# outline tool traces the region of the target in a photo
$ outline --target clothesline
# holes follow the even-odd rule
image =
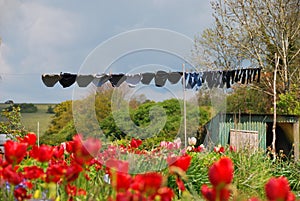
[[[226,85],[227,88],[230,88],[232,84],[237,83],[248,84],[254,81],[260,82],[260,78],[261,68],[250,68],[246,69],[227,70],[195,72],[174,72],[158,71],[154,73],[150,72],[131,74],[125,74],[121,73],[115,74],[108,74],[104,73],[100,74],[74,74],[70,73],[50,74],[43,74],[42,79],[43,83],[48,87],[54,87],[57,82],[61,84],[63,88],[69,87],[76,83],[77,83],[79,87],[86,87],[92,82],[97,88],[109,81],[113,87],[119,87],[122,83],[126,82],[130,87],[134,87],[138,84],[141,83],[145,85],[149,85],[153,81],[157,87],[163,87],[167,81],[171,84],[177,84],[184,76],[185,82],[181,81],[182,84],[185,83],[185,89],[194,89],[198,90],[205,82],[209,88],[218,87],[222,88]]]

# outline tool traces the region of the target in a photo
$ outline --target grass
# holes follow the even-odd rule
[[[231,185],[232,195],[237,201],[242,200],[247,200],[252,197],[256,197],[261,200],[265,200],[265,193],[264,186],[271,177],[286,176],[289,181],[292,190],[299,200],[300,194],[300,162],[288,161],[282,161],[279,159],[275,162],[269,159],[263,150],[254,153],[248,150],[242,150],[244,151],[234,152],[226,151],[225,155],[232,159],[234,166],[234,178]],[[210,185],[208,177],[208,171],[213,162],[217,161],[224,154],[219,154],[212,152],[205,152],[201,153],[189,153],[192,155],[192,159],[190,167],[187,172],[187,177],[188,179],[186,185],[187,189],[191,192],[192,196],[196,198],[200,197],[201,192],[200,191],[202,185],[205,184]],[[177,190],[177,186],[174,178],[168,180],[169,186]],[[178,190],[174,191],[178,193]]]
[[[56,105],[54,104],[35,104],[35,105],[38,109],[39,110],[35,113],[22,113],[22,119],[21,121],[23,125],[24,125],[26,130],[36,133],[37,133],[38,123],[39,125],[39,133],[41,137],[44,134],[48,127],[51,121],[51,116],[52,118],[53,114],[47,113],[48,106],[50,106],[54,107]]]

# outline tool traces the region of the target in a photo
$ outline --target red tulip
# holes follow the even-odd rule
[[[64,153],[65,150],[63,145],[61,144],[62,145],[55,146],[53,149],[53,157],[56,159],[61,159],[63,157]]]
[[[215,201],[216,199],[216,193],[215,189],[210,188],[206,185],[202,185],[201,190],[201,192],[205,199],[209,201]]]
[[[136,175],[134,179],[133,183],[131,187],[133,189],[139,191],[144,194],[148,197],[153,196],[163,184],[163,179],[162,175],[156,172],[148,172],[150,173],[140,174]]]
[[[110,170],[113,170],[117,172],[129,173],[128,172],[129,168],[129,164],[128,162],[115,159],[109,159],[108,161],[107,159],[105,166],[106,164],[106,169],[110,175],[113,172]]]
[[[27,179],[36,179],[42,177],[44,174],[44,172],[42,168],[35,166],[28,166],[24,168],[24,177]]]
[[[290,191],[288,194],[286,201],[296,201],[296,198],[295,194]]]
[[[76,196],[86,195],[86,191],[82,189],[78,189],[76,186],[69,184],[67,184],[65,188],[66,193],[71,197]]]
[[[48,145],[42,145],[39,147],[35,145],[32,149],[29,154],[30,154],[31,157],[36,159],[41,162],[48,162],[51,158],[53,155],[53,147]]]
[[[21,162],[26,155],[27,153],[27,143],[23,143],[15,142],[11,140],[7,140],[4,145],[5,151],[5,158],[7,162],[12,164],[15,165]]]
[[[52,182],[56,183],[60,181],[63,176],[65,172],[65,166],[64,166],[60,164],[52,164],[47,168],[46,172],[46,176],[45,181],[48,183]]]
[[[171,201],[174,196],[174,194],[173,190],[167,187],[163,187],[159,189],[158,188],[157,194],[158,195],[154,196],[160,198],[157,200],[164,201]]]
[[[225,152],[225,148],[222,146],[217,146],[219,147],[214,147],[214,151],[218,153],[222,153],[221,154]]]
[[[115,199],[114,200],[111,196],[108,200],[109,201],[125,201],[134,200],[132,199],[133,195],[131,192],[127,191],[128,192],[118,192]]]
[[[67,194],[67,195],[72,196],[76,196],[77,187],[73,185],[67,184],[65,188],[67,189],[65,189]]]
[[[97,155],[100,150],[101,146],[101,144],[100,140],[93,138],[88,138],[87,140],[83,140],[82,135],[78,134],[73,137],[73,143],[70,143],[72,147],[72,151],[73,151],[75,157],[74,158],[77,162],[81,164],[86,163],[90,161]]]
[[[179,190],[184,191],[185,191],[185,188],[184,183],[177,175],[176,179],[176,183],[179,189]]]
[[[186,172],[188,169],[190,165],[192,157],[190,155],[186,154],[183,155],[178,157],[172,157],[167,159],[167,161],[169,165],[169,166],[173,166],[181,168],[182,170]]]
[[[32,182],[27,180],[28,181],[23,181],[24,185],[27,187],[29,188],[27,189],[32,189],[33,187],[33,186]]]
[[[83,169],[81,166],[76,163],[73,163],[66,167],[65,168],[64,173],[65,171],[65,177],[67,182],[69,182],[73,181],[77,179],[80,173]]]
[[[282,176],[281,177],[275,178],[274,177],[269,180],[266,184],[265,187],[266,195],[269,201],[270,200],[274,201],[278,200],[282,201],[293,200],[293,196],[290,191],[290,187],[287,178],[286,178]]]
[[[115,188],[117,192],[123,192],[127,191],[127,188],[128,190],[132,181],[132,179],[130,175],[126,173],[120,172],[115,172],[111,177],[111,186]]]
[[[142,144],[142,140],[138,139],[135,139],[133,138],[130,143],[130,147],[133,148],[137,148]]]
[[[94,158],[94,159],[91,160],[89,164],[90,166],[94,166],[97,172],[98,171],[102,169],[102,163],[98,160]]]
[[[9,165],[3,169],[2,173],[3,179],[9,182],[10,184],[17,185],[22,182],[23,178],[24,178],[22,174],[21,173],[16,171],[16,165],[13,169],[12,165]]]
[[[236,147],[231,145],[230,144],[229,150],[232,152],[236,152]]]
[[[216,200],[223,201],[228,201],[230,197],[230,192],[229,190],[225,188],[217,190],[216,188],[210,188],[206,185],[202,185],[201,190],[201,192],[205,199],[209,201],[218,201]]]
[[[27,191],[25,188],[21,187],[17,188],[14,190],[14,197],[15,197],[17,201],[21,201],[26,200],[31,198],[31,197],[30,193],[28,196]]]
[[[65,143],[66,151],[69,153],[73,153],[73,149],[74,141],[69,141]]]
[[[230,184],[233,178],[234,169],[233,164],[230,158],[226,157],[223,157],[216,162],[210,167],[209,172],[209,179],[211,183],[215,188],[219,189],[223,188],[226,184]]]
[[[253,198],[250,198],[246,201],[261,201],[256,197],[251,197]]]
[[[34,133],[28,133],[25,137],[21,138],[18,138],[19,142],[26,143],[27,143],[27,144],[32,146],[36,144],[37,137],[36,136]]]

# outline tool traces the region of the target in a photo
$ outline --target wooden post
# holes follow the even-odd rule
[[[275,145],[276,137],[276,131],[277,113],[277,102],[276,104],[277,98],[277,89],[276,85],[277,71],[279,63],[279,58],[275,52],[275,67],[274,71],[273,88],[273,107],[274,111],[273,122],[272,131],[273,135],[272,146],[272,150],[274,158],[275,161],[276,157],[276,149]]]
[[[40,137],[39,132],[40,128],[39,130],[40,125],[39,127],[39,120],[37,123],[37,138],[38,148],[40,145],[40,140],[39,142],[40,138],[39,140]]]
[[[298,139],[300,138],[299,133],[299,118],[297,122],[293,124],[293,130],[294,146],[294,157],[295,161],[298,161],[299,159],[300,144],[299,143],[300,140]]]

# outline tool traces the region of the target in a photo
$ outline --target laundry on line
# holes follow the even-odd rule
[[[174,72],[158,71],[154,73],[150,72],[131,74],[125,74],[121,73],[115,74],[108,74],[104,73],[100,74],[87,74],[89,75],[67,73],[53,74],[42,74],[42,80],[46,87],[54,87],[57,82],[59,82],[63,88],[69,87],[76,83],[80,87],[86,87],[92,82],[97,88],[109,81],[113,87],[119,87],[122,83],[126,82],[129,87],[134,87],[138,84],[141,83],[145,85],[149,85],[153,81],[156,87],[163,87],[167,81],[171,84],[177,84],[181,80],[181,84],[185,83],[185,89],[194,89],[198,90],[205,82],[209,88],[218,87],[222,88],[226,85],[226,88],[230,88],[232,84],[237,83],[248,84],[254,81],[260,82],[260,76],[261,68],[250,68],[248,69],[244,69],[217,71],[189,72]],[[186,80],[183,83],[183,77]]]

